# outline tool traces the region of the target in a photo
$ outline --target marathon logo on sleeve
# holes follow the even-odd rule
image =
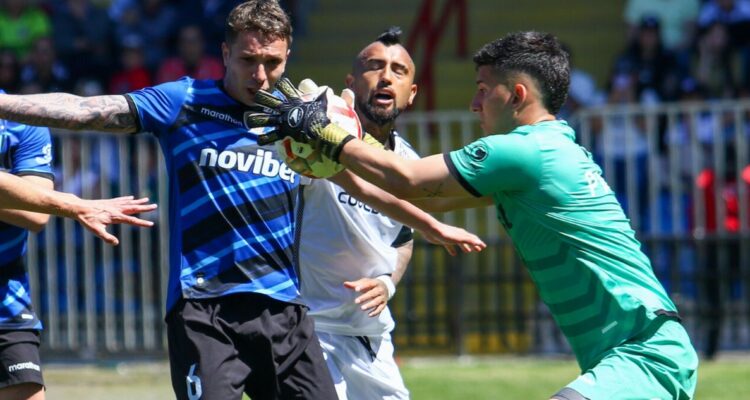
[[[200,107],[200,114],[207,117],[229,123],[239,126],[243,126],[243,124],[238,120],[230,115],[229,114],[210,109],[205,107]]]
[[[26,370],[31,369],[31,370],[40,371],[40,367],[39,365],[32,362],[22,362],[24,363],[19,363],[11,365],[8,368],[8,372],[14,372],[22,370]]]
[[[203,148],[200,154],[199,166],[204,167],[216,167],[229,170],[237,170],[241,172],[245,172],[268,177],[279,177],[282,179],[293,183],[296,175],[297,174],[284,163],[274,158],[275,152],[257,149],[255,154],[251,154],[229,150],[219,150],[212,148]]]

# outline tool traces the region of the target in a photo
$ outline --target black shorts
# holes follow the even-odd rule
[[[39,332],[35,330],[0,330],[0,388],[26,383],[34,383],[44,386],[39,353],[40,337]]]
[[[217,298],[180,300],[166,317],[172,384],[178,400],[240,400],[244,391],[254,400],[277,399],[338,399],[314,329],[313,322],[304,306],[279,301],[263,295],[248,293],[242,293]]]

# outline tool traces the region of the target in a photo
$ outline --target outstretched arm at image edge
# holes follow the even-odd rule
[[[148,204],[148,198],[135,199],[131,196],[99,200],[83,200],[72,194],[54,191],[31,185],[22,179],[8,173],[0,172],[0,208],[8,208],[50,214],[75,219],[92,232],[110,244],[117,245],[119,241],[105,230],[108,225],[124,223],[142,227],[151,227],[154,223],[131,215],[156,210],[156,204]]]
[[[399,198],[408,200],[418,198],[455,197],[462,197],[471,196],[450,173],[443,154],[432,155],[418,160],[405,160],[394,153],[372,147],[360,140],[350,140],[344,145],[339,157],[339,162],[344,165],[355,174]]]
[[[0,94],[0,118],[30,125],[73,130],[92,130],[117,133],[135,133],[137,129],[136,117],[132,111],[125,96],[121,95],[114,95],[82,97],[66,93],[47,93],[49,94],[17,95]]]
[[[422,233],[425,239],[431,243],[443,245],[451,255],[457,254],[453,246],[457,245],[465,252],[480,251],[486,247],[485,243],[475,235],[468,232],[463,229],[442,223],[409,202],[401,200],[394,196],[355,176],[350,171],[344,171],[330,179],[355,197],[387,216]],[[404,161],[401,157],[397,159]]]

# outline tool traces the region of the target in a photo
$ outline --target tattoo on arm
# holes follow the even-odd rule
[[[422,189],[425,193],[424,197],[428,198],[441,197],[443,193],[443,183],[441,182],[433,189],[431,188],[427,188],[423,187]]]
[[[77,130],[97,130],[111,132],[134,133],[137,128],[135,117],[131,111],[125,96],[118,95],[87,97],[81,97],[64,93],[17,96],[3,96],[0,102],[0,118],[12,120],[32,125]]]

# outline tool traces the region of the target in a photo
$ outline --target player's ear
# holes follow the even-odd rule
[[[230,50],[228,45],[226,42],[222,42],[221,48],[222,52],[222,56],[224,67],[228,66]]]
[[[410,106],[413,104],[415,98],[418,91],[418,87],[417,84],[412,84],[410,89],[410,93],[407,105]]]
[[[353,90],[353,86],[354,78],[352,74],[347,74],[345,81],[346,87]]]
[[[528,90],[526,86],[520,83],[516,83],[513,87],[513,96],[512,103],[514,107],[518,107],[524,103],[527,99],[528,94]]]

